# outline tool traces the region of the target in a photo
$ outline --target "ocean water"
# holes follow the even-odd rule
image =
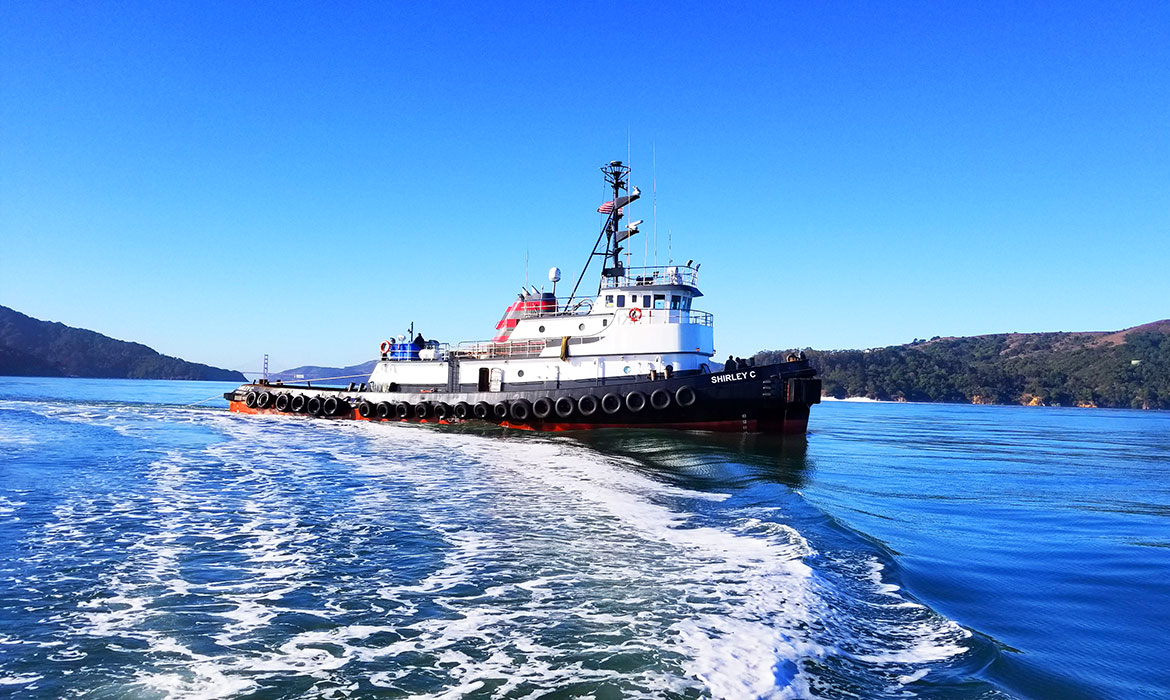
[[[221,399],[188,406],[231,387],[212,383],[0,378],[0,697],[41,698],[522,698],[1170,698],[1170,413],[1013,407],[828,403],[815,407],[807,441],[649,431],[602,431],[575,436],[231,415]]]

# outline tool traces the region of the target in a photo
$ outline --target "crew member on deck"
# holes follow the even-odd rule
[[[736,369],[736,363],[734,357],[730,354],[725,364],[725,371],[732,371]]]

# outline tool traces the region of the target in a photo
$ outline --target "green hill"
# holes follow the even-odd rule
[[[0,375],[19,376],[67,376],[97,378],[173,379],[231,381],[247,381],[241,373],[162,355],[142,344],[117,340],[89,330],[75,328],[58,323],[39,320],[0,305]]]
[[[1115,332],[1001,334],[956,338],[939,338],[877,349],[824,351],[804,350],[823,377],[825,395],[838,398],[865,397],[881,400],[1110,407],[1170,409],[1170,319]],[[788,351],[765,351],[757,354],[757,362],[776,361],[787,355]]]
[[[293,382],[303,380],[313,381],[325,379],[338,378],[339,383],[344,384],[350,381],[360,382],[368,378],[377,363],[377,360],[371,360],[360,364],[344,367],[331,367],[307,365],[269,374],[269,379]]]

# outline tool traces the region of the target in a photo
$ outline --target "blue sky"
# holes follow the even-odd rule
[[[595,209],[605,198],[598,168],[611,159],[629,160],[645,197],[631,212],[652,231],[651,183],[657,173],[658,260],[674,259],[702,261],[700,308],[714,313],[719,354],[792,347],[874,347],[925,337],[1015,331],[1112,330],[1170,316],[1170,3],[582,3],[567,7],[552,3],[73,3],[4,1],[0,6],[0,303],[34,316],[92,329],[196,361],[251,371],[267,351],[274,369],[303,364],[340,365],[371,359],[380,341],[415,321],[426,336],[451,341],[486,338],[524,279],[526,254],[534,283],[554,264],[575,278],[602,223]],[[646,244],[633,241],[637,265]]]

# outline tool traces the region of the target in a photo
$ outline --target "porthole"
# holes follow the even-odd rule
[[[524,375],[524,370],[518,370],[517,372],[517,376],[519,377],[523,377]]]
[[[546,327],[542,325],[538,327],[538,332],[543,333],[545,332],[546,328]]]
[[[578,327],[579,331],[584,331],[585,329],[585,325],[584,323],[580,323]]]

